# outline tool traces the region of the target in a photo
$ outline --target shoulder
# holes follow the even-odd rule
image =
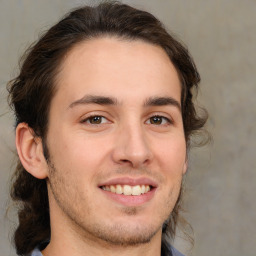
[[[43,256],[39,249],[37,248],[33,250],[32,253],[31,253],[25,256]]]
[[[173,247],[171,247],[172,255],[173,256],[185,256]]]
[[[37,248],[33,250],[31,254],[27,255],[28,256],[43,256],[39,249],[38,250]],[[170,256],[185,256],[182,254],[177,250],[173,247],[171,247],[171,249],[172,255]]]

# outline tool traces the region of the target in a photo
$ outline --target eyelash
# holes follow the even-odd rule
[[[99,122],[101,123],[96,123],[94,124],[90,122],[93,118],[100,118],[102,121],[103,118],[107,120],[109,120],[105,117],[100,115],[92,115],[85,118],[86,119],[81,120],[81,123],[88,123],[90,125],[100,125],[104,123]]]
[[[170,119],[164,116],[160,115],[154,115],[152,116],[148,119],[146,123],[147,123],[149,120],[150,124],[157,126],[162,125],[168,125],[173,124],[173,121]],[[155,124],[151,123],[152,118],[161,118],[161,124]],[[166,123],[167,124],[162,124],[162,123],[165,119]]]
[[[166,126],[167,125],[173,124],[173,120],[170,119],[164,116],[160,115],[154,115],[150,117],[149,117],[145,123],[150,124],[157,126],[164,125]],[[85,118],[86,119],[81,120],[81,123],[88,123],[90,125],[99,125],[107,123],[107,122],[102,123],[102,119],[106,119],[107,121],[109,120],[105,117],[100,115],[92,115]],[[155,124],[150,121],[154,118],[158,118],[161,119],[161,123],[160,124]],[[91,122],[93,118],[100,118],[100,123],[91,123]],[[166,123],[164,124],[162,124],[162,123],[165,119]],[[149,122],[151,123],[148,123]]]

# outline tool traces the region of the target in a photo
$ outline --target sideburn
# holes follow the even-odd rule
[[[46,160],[48,162],[49,158],[50,154],[49,156],[49,151],[46,143],[46,139],[42,138],[43,153]]]

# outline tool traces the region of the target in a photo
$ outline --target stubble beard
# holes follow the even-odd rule
[[[73,231],[77,232],[82,239],[94,241],[102,242],[109,245],[116,246],[128,247],[133,246],[137,246],[149,243],[156,234],[162,230],[162,223],[157,225],[158,224],[153,223],[146,227],[139,226],[135,227],[131,230],[131,227],[125,223],[120,223],[110,224],[103,221],[95,223],[90,223],[86,222],[86,215],[83,215],[82,212],[92,213],[89,205],[86,209],[81,209],[76,211],[72,210],[73,206],[76,202],[79,206],[79,200],[75,200],[72,202],[67,203],[67,197],[69,190],[63,191],[63,188],[69,187],[66,183],[67,180],[60,176],[60,172],[48,158],[49,174],[50,172],[49,186],[51,190],[53,196],[59,207],[65,214],[72,223]],[[135,216],[138,211],[138,207],[126,207],[122,209],[123,214],[129,216]],[[167,220],[170,215],[168,216],[160,216],[163,222]],[[67,192],[65,197],[62,196],[62,192]],[[169,202],[167,202],[167,206],[170,210]],[[80,199],[78,195],[77,199]]]

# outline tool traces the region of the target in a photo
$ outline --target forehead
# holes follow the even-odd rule
[[[66,99],[73,100],[80,97],[86,93],[91,94],[115,95],[120,98],[122,95],[127,97],[140,96],[150,97],[155,94],[160,94],[165,95],[171,92],[177,95],[179,101],[181,88],[178,74],[165,51],[160,47],[140,40],[130,41],[114,37],[105,37],[88,40],[80,43],[68,52],[61,65],[60,71],[57,77],[57,94],[65,95]]]

